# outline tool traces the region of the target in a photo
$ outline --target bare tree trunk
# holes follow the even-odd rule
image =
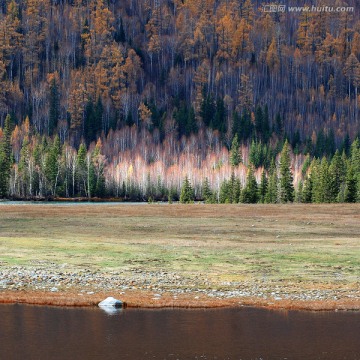
[[[89,153],[87,156],[87,194],[89,199],[91,198],[90,181],[90,168],[91,160],[91,156]]]

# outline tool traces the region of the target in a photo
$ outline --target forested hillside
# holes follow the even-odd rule
[[[295,187],[304,183],[313,157],[331,162],[337,148],[346,163],[351,158],[350,145],[359,133],[360,37],[359,11],[355,0],[346,3],[331,1],[326,5],[354,6],[354,11],[330,12],[262,12],[263,1],[247,0],[147,0],[143,1],[125,0],[0,0],[0,136],[1,196],[117,196],[139,199],[173,197],[178,199],[183,179],[188,175],[199,198],[203,198],[202,189],[206,179],[219,200],[221,185],[233,175],[245,187],[250,167],[259,184],[262,172],[270,180],[271,169],[280,169],[278,156],[287,138],[291,148],[292,172]],[[233,163],[230,148],[238,143],[239,161]],[[304,5],[304,1],[296,1],[294,5]]]

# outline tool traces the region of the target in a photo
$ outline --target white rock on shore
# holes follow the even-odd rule
[[[98,306],[102,308],[110,308],[108,307],[117,308],[121,308],[123,305],[123,303],[119,300],[112,297],[109,297],[99,303]]]

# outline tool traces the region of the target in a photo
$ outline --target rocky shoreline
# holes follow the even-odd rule
[[[79,268],[69,269],[68,264],[46,263],[46,267],[40,262],[31,266],[18,266],[0,265],[0,302],[17,302],[40,303],[37,294],[42,294],[43,299],[52,304],[51,298],[55,305],[92,305],[105,294],[117,294],[125,300],[129,306],[138,307],[208,307],[249,305],[282,308],[321,310],[341,309],[346,310],[360,310],[360,284],[351,284],[351,286],[328,284],[304,284],[254,279],[241,282],[226,282],[212,281],[204,274],[188,274],[165,271],[147,271],[135,268],[118,271],[105,272],[98,270]]]

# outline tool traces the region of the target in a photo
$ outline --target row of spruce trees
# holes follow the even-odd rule
[[[235,171],[216,188],[206,177],[201,184],[193,188],[189,177],[185,177],[181,188],[165,186],[160,176],[155,184],[149,179],[146,186],[123,179],[120,187],[106,171],[106,158],[101,152],[101,140],[90,150],[82,143],[77,150],[62,143],[56,135],[53,139],[37,135],[24,137],[20,151],[14,151],[11,140],[12,132],[11,119],[8,115],[0,135],[0,197],[26,199],[38,197],[43,198],[66,197],[106,198],[113,197],[133,201],[143,201],[166,200],[187,203],[197,200],[209,203],[272,203],[301,202],[309,203],[334,202],[360,202],[360,145],[358,137],[354,140],[348,152],[336,150],[332,156],[320,158],[307,156],[303,164],[301,178],[295,189],[291,164],[291,152],[289,143],[285,141],[280,154],[264,152],[262,147],[254,143],[250,145],[249,164],[245,184],[235,175]],[[235,135],[231,146],[229,160],[234,170],[243,160],[237,135]],[[255,172],[261,165],[263,169],[260,180],[256,181]],[[267,167],[261,159],[266,159]]]
[[[204,180],[200,198],[207,203],[285,203],[290,202],[311,203],[360,202],[360,143],[357,137],[351,145],[349,157],[344,151],[340,154],[338,149],[329,161],[325,156],[321,159],[315,157],[311,160],[308,155],[302,166],[302,179],[295,190],[293,183],[293,175],[291,169],[290,149],[287,140],[281,152],[278,167],[273,157],[268,173],[263,169],[260,184],[256,180],[253,166],[249,166],[246,183],[243,188],[239,178],[232,173],[230,179],[222,181],[219,191],[212,191],[208,179]],[[195,199],[195,193],[187,176],[183,183],[180,196],[180,203],[192,203]],[[230,157],[231,164],[235,166],[241,162],[241,155],[237,146],[236,136],[232,146]]]

